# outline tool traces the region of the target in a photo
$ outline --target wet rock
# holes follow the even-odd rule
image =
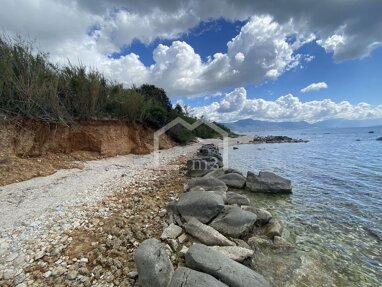
[[[382,137],[378,137],[380,138],[377,138],[377,141],[382,141]]]
[[[251,172],[248,172],[247,175],[246,185],[247,189],[253,192],[272,193],[291,193],[292,191],[291,181],[275,174],[270,172],[260,172],[258,176]]]
[[[128,277],[131,279],[136,279],[138,276],[138,272],[134,271],[128,273]]]
[[[224,235],[236,238],[241,238],[245,236],[251,232],[255,223],[257,218],[256,215],[250,212],[242,210],[240,207],[230,206],[225,206],[224,209],[209,225]]]
[[[223,210],[224,206],[224,202],[223,197],[217,194],[209,192],[188,192],[180,195],[179,202],[178,200],[177,208],[182,217],[186,219],[194,217],[203,223],[209,222],[219,214]]]
[[[202,243],[208,245],[233,246],[236,245],[216,230],[210,226],[204,224],[194,218],[191,218],[184,226],[187,232],[188,233],[197,239]]]
[[[238,188],[240,189],[244,187],[246,182],[246,178],[243,176],[237,173],[227,173],[221,176],[217,178],[222,181],[228,186],[234,188]]]
[[[158,240],[154,239],[148,239],[141,243],[135,252],[134,257],[139,275],[139,279],[143,287],[167,287],[171,280],[174,271],[172,264],[166,251],[164,247]]]
[[[272,239],[276,236],[281,236],[283,231],[283,226],[278,220],[272,219],[265,227],[265,235]]]
[[[216,279],[210,275],[200,272],[184,267],[179,267],[174,273],[173,277],[169,286],[170,287],[203,287],[201,286],[210,287],[229,287]]]
[[[229,286],[234,287],[247,287],[251,286],[262,287],[270,287],[270,285],[263,276],[243,265],[231,259],[219,252],[201,244],[194,244],[189,249],[185,256],[186,266],[192,269],[209,274],[220,280]]]
[[[243,195],[233,192],[227,192],[226,195],[226,203],[230,205],[232,205],[236,204],[240,206],[243,205],[249,205],[250,203],[250,201],[247,196]]]
[[[163,230],[161,237],[162,240],[173,239],[175,239],[182,234],[183,230],[182,228],[172,223],[173,224],[171,224]]]
[[[257,218],[256,223],[254,223],[258,226],[262,226],[268,223],[272,218],[272,214],[266,210],[261,208],[257,208],[252,206],[241,206],[242,209],[253,213],[256,214]]]
[[[211,246],[211,248],[215,250],[220,252],[231,259],[238,262],[242,262],[249,258],[250,258],[254,255],[254,251],[249,249],[237,246]]]
[[[222,181],[216,178],[212,177],[204,177],[200,178],[194,178],[189,181],[186,185],[185,187],[185,191],[200,191],[201,189],[205,191],[221,191],[226,192],[228,188],[226,184]]]

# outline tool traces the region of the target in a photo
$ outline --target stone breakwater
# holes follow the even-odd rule
[[[184,192],[177,198],[169,203],[166,210],[168,225],[164,228],[159,240],[154,238],[146,240],[139,245],[134,256],[138,274],[137,280],[143,287],[220,286],[246,287],[253,286],[271,286],[268,280],[263,277],[261,268],[254,270],[251,266],[251,260],[264,245],[274,245],[288,247],[288,243],[283,237],[284,224],[275,218],[267,210],[251,206],[248,197],[232,190],[245,189],[250,192],[275,193],[292,193],[292,187],[290,181],[270,172],[261,172],[257,175],[249,171],[246,177],[238,171],[233,169],[224,169],[221,155],[216,145],[209,144],[200,147],[198,157],[187,161],[187,172],[192,178],[184,186]],[[273,266],[264,266],[265,269]]]

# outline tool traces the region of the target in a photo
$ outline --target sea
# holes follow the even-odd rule
[[[382,286],[382,141],[375,140],[382,136],[382,127],[371,127],[367,128],[347,128],[276,131],[255,133],[259,135],[281,135],[308,140],[308,143],[259,144],[241,144],[236,151],[230,147],[229,156],[229,166],[242,171],[244,175],[248,171],[270,171],[292,180],[293,195],[267,195],[244,192],[251,200],[254,206],[265,208],[284,223],[288,241],[293,243],[294,248],[282,250],[272,250],[255,256],[254,266],[259,267],[266,278],[270,280],[273,286]]]

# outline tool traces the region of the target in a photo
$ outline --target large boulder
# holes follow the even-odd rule
[[[248,172],[247,175],[246,185],[247,189],[253,192],[272,193],[291,193],[292,191],[291,181],[275,174],[270,172],[261,172],[257,175],[251,172]]]
[[[242,206],[241,208],[246,211],[252,212],[252,213],[256,214],[257,218],[256,223],[254,223],[258,226],[262,226],[268,223],[272,218],[272,214],[266,210],[261,208],[257,208],[252,206]]]
[[[228,287],[227,285],[216,279],[212,276],[205,273],[200,272],[184,267],[179,267],[174,273],[169,287],[204,287],[202,286],[209,287]]]
[[[192,269],[210,274],[224,283],[231,287],[247,287],[251,286],[262,287],[270,287],[270,285],[264,277],[251,269],[229,258],[220,252],[201,244],[194,244],[189,249],[185,256],[186,266]]]
[[[200,178],[194,178],[189,181],[185,186],[185,191],[198,191],[202,190],[207,191],[219,191],[226,192],[228,188],[226,184],[222,181],[216,178],[212,177],[202,177]]]
[[[247,196],[243,195],[233,192],[227,192],[226,195],[226,202],[228,205],[232,205],[236,204],[240,206],[243,205],[249,205],[250,203],[250,201]]]
[[[238,262],[243,262],[247,259],[252,257],[254,255],[254,251],[251,249],[241,247],[237,246],[211,246],[210,248],[220,252],[231,259]]]
[[[194,237],[202,243],[211,246],[215,245],[224,246],[234,246],[235,244],[213,228],[200,222],[200,221],[194,218],[191,218],[184,226],[186,232]]]
[[[240,189],[244,187],[246,182],[246,178],[243,176],[237,173],[227,173],[229,174],[225,174],[217,178],[220,180],[224,182],[227,186]]]
[[[241,238],[247,235],[252,232],[255,223],[257,218],[256,215],[250,212],[242,210],[240,207],[232,206],[225,206],[224,209],[209,225],[224,235],[229,236],[235,238]]]
[[[134,258],[142,287],[167,287],[171,280],[174,271],[173,266],[165,249],[163,245],[158,240],[154,239],[148,239],[141,243],[135,252]]]
[[[203,192],[191,191],[193,192],[181,193],[177,206],[177,208],[182,217],[187,220],[192,217],[196,218],[203,223],[208,223],[219,214],[224,208],[224,201],[223,197],[215,193],[209,192]]]

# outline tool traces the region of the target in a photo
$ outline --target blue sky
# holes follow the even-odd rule
[[[224,0],[188,1],[155,0],[66,1],[44,0],[35,1],[21,0],[16,3],[12,0],[3,0],[0,12],[0,32],[12,36],[18,36],[35,41],[39,49],[49,53],[52,61],[60,65],[70,63],[81,63],[101,72],[110,80],[119,82],[127,86],[149,83],[165,89],[172,102],[189,106],[193,115],[219,121],[233,121],[246,118],[277,121],[294,121],[305,120],[311,122],[335,118],[356,119],[382,118],[382,71],[380,67],[382,63],[382,0],[351,1],[335,0],[288,0],[244,0],[240,1]]]

